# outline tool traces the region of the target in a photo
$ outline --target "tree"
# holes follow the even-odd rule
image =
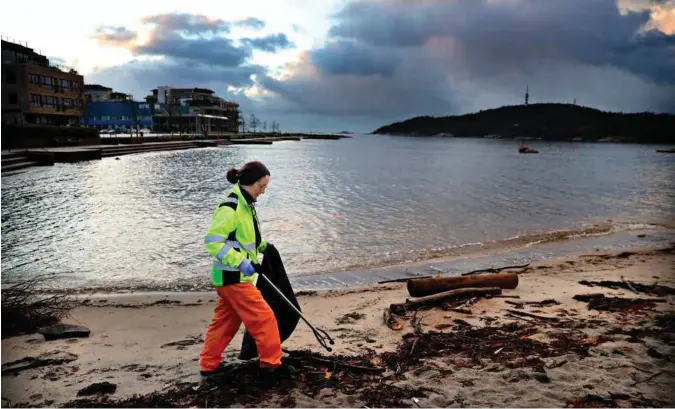
[[[256,133],[257,128],[260,124],[260,120],[256,117],[254,113],[252,113],[250,117],[249,124],[250,126],[253,130],[254,136]]]
[[[246,123],[245,117],[242,114],[239,118],[239,123],[241,127],[241,131],[242,133],[246,133],[247,132]]]

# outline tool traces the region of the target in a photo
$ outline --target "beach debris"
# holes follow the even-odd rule
[[[44,354],[38,357],[27,357],[14,361],[8,362],[2,365],[2,376],[9,374],[16,373],[29,369],[37,368],[45,366],[59,365],[71,362],[78,359],[78,355],[67,352],[57,351],[53,351]]]
[[[399,387],[382,382],[382,373],[386,367],[373,367],[373,363],[382,363],[374,352],[356,356],[338,355],[327,357],[304,350],[299,351],[287,351],[289,355],[284,360],[297,369],[292,377],[281,379],[277,386],[267,387],[257,381],[258,371],[257,365],[240,365],[216,379],[206,381],[201,385],[197,382],[174,383],[164,389],[147,394],[120,398],[105,395],[78,399],[65,403],[66,407],[204,407],[206,402],[213,407],[256,407],[267,406],[280,407],[279,400],[293,394],[291,389],[310,397],[315,397],[328,388],[346,394],[352,395],[363,405],[370,407],[411,407],[411,397],[423,398],[427,396],[425,388]]]
[[[561,303],[553,299],[547,299],[542,301],[515,301],[517,302],[507,300],[503,302],[508,304],[516,306],[516,308],[521,309],[526,305],[535,307],[539,308],[548,306],[557,305]]]
[[[507,309],[508,312],[514,315],[533,318],[543,320],[555,322],[560,321],[560,318],[556,317],[552,317],[537,315],[521,311],[519,311],[511,309]]]
[[[650,295],[663,297],[669,295],[675,295],[675,288],[657,284],[651,285],[641,284],[623,280],[624,281],[594,281],[582,280],[578,282],[580,284],[592,287],[597,286],[615,289],[626,289],[638,293],[645,293]]]
[[[397,316],[391,312],[390,308],[385,308],[383,315],[383,320],[384,324],[388,326],[390,329],[398,331],[404,328],[403,324],[400,322],[398,318],[403,318]]]
[[[578,399],[568,403],[567,407],[580,408],[601,408],[606,407],[610,408],[614,407],[618,407],[618,403],[614,399],[610,399],[604,398],[598,395],[590,394]]]
[[[335,323],[339,325],[342,324],[350,324],[361,319],[365,318],[366,315],[362,313],[355,312],[351,312],[351,313],[344,314],[343,316],[336,319],[335,318]]]
[[[529,267],[530,263],[526,263],[526,264],[519,265],[515,265],[507,266],[496,268],[481,269],[472,271],[466,273],[462,273],[462,276],[466,276],[471,275],[487,273],[498,273],[508,269],[523,269]]]
[[[588,302],[588,310],[592,309],[600,311],[617,312],[646,313],[644,310],[649,310],[655,308],[655,303],[668,301],[664,299],[621,298],[623,297],[607,297],[603,294],[584,294],[580,295],[575,295],[572,299]]]
[[[46,327],[42,327],[37,330],[37,333],[42,334],[46,341],[60,339],[89,337],[91,331],[88,327],[69,324],[56,324]]]
[[[631,386],[635,386],[641,383],[643,383],[648,382],[657,377],[667,372],[667,371],[662,370],[646,378],[635,382],[630,385]]]
[[[54,273],[40,273],[25,279],[3,279],[1,305],[2,338],[35,333],[39,328],[56,324],[70,315],[70,311],[76,307],[83,305],[83,301],[73,297],[75,290],[67,290],[52,295],[48,292],[50,284],[62,278],[62,274]]]
[[[159,348],[177,347],[176,349],[180,350],[184,350],[188,346],[204,343],[204,339],[202,334],[194,336],[190,336],[183,340],[175,341],[168,343],[164,344]]]
[[[460,319],[453,319],[453,322],[461,326],[469,327],[473,326],[471,324],[464,320]]]
[[[113,393],[117,390],[117,385],[106,381],[102,382],[93,383],[77,392],[77,396],[89,396],[99,394],[108,394]]]
[[[491,288],[464,288],[447,291],[415,299],[406,299],[406,303],[397,303],[391,304],[389,308],[392,313],[404,313],[409,310],[413,310],[441,303],[448,300],[460,298],[464,298],[476,296],[483,296],[489,294],[501,294],[501,289],[497,287]]]
[[[313,290],[303,290],[298,292],[294,295],[299,296],[315,296],[317,295],[317,291]]]
[[[497,274],[453,277],[444,277],[410,280],[407,284],[407,288],[410,295],[414,297],[420,297],[432,295],[451,290],[465,288],[476,288],[497,287],[503,289],[515,289],[518,285],[518,275],[514,273],[495,273]]]

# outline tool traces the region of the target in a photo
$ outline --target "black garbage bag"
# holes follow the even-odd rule
[[[289,338],[295,329],[300,319],[296,313],[265,280],[259,278],[257,282],[257,287],[266,301],[274,312],[278,325],[281,341],[282,343]],[[262,265],[265,274],[296,308],[301,311],[300,305],[297,300],[287,275],[280,255],[278,251],[272,244],[268,244],[265,250]],[[253,338],[248,331],[245,331],[243,338],[239,359],[247,360],[258,357],[257,347]]]

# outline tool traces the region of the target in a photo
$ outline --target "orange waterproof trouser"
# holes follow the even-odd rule
[[[223,360],[222,354],[235,335],[243,322],[247,330],[254,338],[259,354],[261,367],[274,368],[281,365],[282,352],[279,332],[275,315],[256,287],[251,283],[239,283],[216,288],[219,297],[212,321],[207,328],[205,341],[200,356],[200,368],[203,372],[216,369]]]

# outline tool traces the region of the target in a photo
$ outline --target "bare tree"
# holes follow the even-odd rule
[[[244,116],[242,114],[239,118],[239,122],[241,126],[241,130],[242,134],[245,134],[247,131],[246,124],[246,120]]]
[[[253,130],[254,136],[256,133],[257,128],[260,124],[260,120],[256,117],[254,113],[252,113],[249,121],[250,126]]]

